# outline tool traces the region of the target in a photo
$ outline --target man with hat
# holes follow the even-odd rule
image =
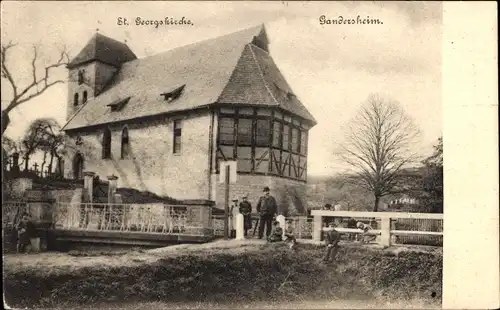
[[[274,197],[270,195],[270,190],[267,186],[263,188],[264,196],[261,196],[257,205],[257,211],[260,215],[259,232],[259,239],[263,238],[264,230],[264,225],[266,229],[266,237],[270,237],[272,227],[271,227],[273,219],[277,212],[277,205],[276,201]]]
[[[239,205],[239,212],[243,215],[244,219],[244,236],[247,237],[247,231],[252,228],[252,221],[251,216],[252,208],[251,204],[248,200],[248,195],[245,194],[242,198],[243,200]]]

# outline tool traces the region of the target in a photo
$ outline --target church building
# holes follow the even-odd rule
[[[69,72],[67,114],[67,122],[63,128],[70,143],[64,165],[64,177],[82,179],[84,170],[95,172],[102,180],[112,175],[118,176],[118,187],[128,187],[178,199],[207,199],[216,201],[216,207],[224,208],[224,186],[219,181],[219,161],[237,160],[237,182],[230,185],[230,199],[239,198],[247,193],[254,208],[264,186],[268,186],[277,200],[281,211],[288,214],[304,214],[307,208],[305,199],[307,175],[308,132],[317,122],[293,92],[271,57],[268,47],[270,43],[263,25],[226,35],[176,48],[150,57],[139,59],[126,44],[97,33],[67,66]]]

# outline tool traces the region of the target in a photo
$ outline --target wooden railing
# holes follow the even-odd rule
[[[346,220],[351,218],[371,225],[373,229],[370,233],[376,237],[375,242],[384,246],[389,246],[395,244],[412,244],[442,246],[443,228],[443,214],[423,213],[389,212],[364,212],[342,211],[314,210],[312,214],[314,218],[313,223],[313,240],[317,241],[321,240],[322,231],[325,230],[325,220],[334,220],[336,223],[336,230],[344,234],[354,234],[356,235],[364,233],[361,229],[345,227]]]

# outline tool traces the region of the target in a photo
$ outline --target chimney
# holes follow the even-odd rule
[[[86,190],[87,194],[86,196],[88,200],[88,201],[85,202],[92,203],[93,201],[93,183],[95,174],[94,172],[86,171],[84,173],[84,189]]]
[[[108,188],[108,202],[109,204],[114,203],[115,199],[114,200],[114,196],[116,192],[117,185],[117,181],[118,177],[114,175],[110,175],[112,176],[108,176],[109,185]]]

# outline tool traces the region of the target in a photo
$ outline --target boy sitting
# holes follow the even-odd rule
[[[363,234],[362,243],[370,243],[370,242],[375,240],[376,238],[376,237],[373,233],[373,228],[369,225],[361,222],[357,222],[357,228],[363,230]]]
[[[285,242],[289,242],[290,244],[289,246],[291,250],[294,247],[296,243],[296,239],[294,234],[294,230],[292,225],[292,221],[290,220],[286,223],[288,223],[287,227],[285,231]]]
[[[329,222],[328,228],[326,229],[325,236],[325,242],[327,246],[325,256],[323,260],[326,263],[333,261],[337,253],[339,248],[338,244],[340,240],[340,233],[334,229],[335,224],[333,222]]]
[[[283,230],[280,226],[280,224],[278,221],[274,221],[272,225],[272,229],[271,233],[268,238],[268,242],[276,242],[283,241],[282,237],[283,235]]]

